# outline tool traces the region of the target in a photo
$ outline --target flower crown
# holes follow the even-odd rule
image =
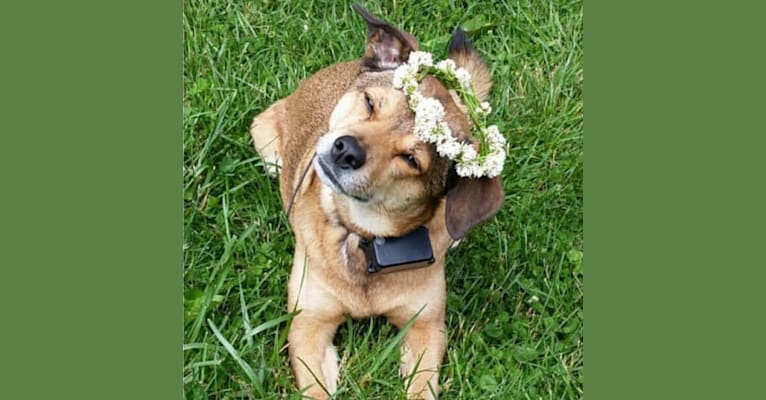
[[[422,141],[435,144],[439,155],[455,161],[455,169],[459,176],[476,178],[484,176],[491,178],[498,176],[502,171],[506,155],[505,148],[506,141],[496,125],[486,126],[486,118],[492,110],[488,102],[479,102],[473,89],[470,73],[462,68],[457,67],[453,60],[448,59],[433,63],[432,55],[428,52],[414,51],[409,54],[408,62],[398,67],[394,72],[393,83],[394,88],[403,90],[407,96],[410,109],[415,113],[415,122],[414,133]],[[473,125],[473,136],[479,143],[478,153],[470,143],[460,142],[454,137],[444,118],[444,108],[438,100],[421,95],[417,90],[418,84],[428,74],[435,76],[449,89],[454,89],[466,106],[468,115]]]

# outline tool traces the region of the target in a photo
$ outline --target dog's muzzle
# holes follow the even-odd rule
[[[344,135],[333,139],[332,136],[320,138],[317,148],[317,155],[314,161],[314,165],[320,179],[323,183],[334,191],[345,195],[358,201],[365,202],[369,199],[360,188],[364,181],[357,171],[364,166],[367,159],[367,153],[358,140],[354,136]]]

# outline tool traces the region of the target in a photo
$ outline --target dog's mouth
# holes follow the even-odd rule
[[[328,166],[321,155],[317,155],[314,160],[314,165],[318,175],[323,184],[327,186],[335,192],[342,194],[360,202],[365,202],[369,201],[369,198],[365,198],[348,192],[343,187],[338,181],[338,179],[332,167]]]

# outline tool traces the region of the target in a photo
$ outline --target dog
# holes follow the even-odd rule
[[[493,216],[501,206],[504,196],[500,178],[465,178],[456,175],[453,161],[438,155],[433,144],[423,143],[413,134],[414,114],[409,108],[405,93],[392,87],[393,69],[407,61],[410,53],[418,50],[418,39],[354,5],[354,9],[366,22],[368,31],[364,54],[360,60],[341,62],[321,70],[304,80],[292,94],[278,101],[254,118],[250,130],[255,148],[272,173],[278,170],[281,198],[295,236],[295,249],[288,289],[288,308],[296,313],[289,328],[288,351],[298,388],[307,396],[323,400],[336,391],[339,377],[338,355],[332,343],[337,328],[348,315],[356,319],[381,315],[398,328],[407,328],[401,348],[401,372],[410,383],[407,388],[408,398],[436,398],[438,394],[438,371],[446,349],[445,316],[446,297],[445,258],[448,248],[476,225]],[[372,239],[404,237],[420,227],[426,227],[434,259],[423,267],[388,273],[370,273],[369,253],[364,251]],[[418,91],[441,102],[446,120],[454,136],[470,143],[471,125],[459,96],[431,75],[421,81]],[[450,40],[448,57],[472,75],[475,93],[482,100],[487,98],[492,83],[486,65],[459,27]]]

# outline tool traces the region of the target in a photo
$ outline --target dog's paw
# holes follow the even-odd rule
[[[337,351],[334,346],[331,345],[326,348],[321,367],[327,391],[331,394],[336,391],[339,379],[339,368]]]

